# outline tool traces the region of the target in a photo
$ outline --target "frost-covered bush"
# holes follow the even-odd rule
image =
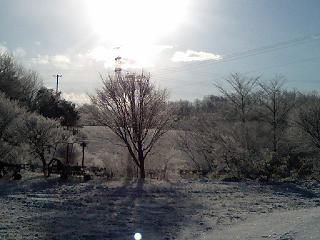
[[[24,121],[21,131],[25,138],[25,142],[29,144],[30,148],[30,152],[39,160],[41,161],[44,175],[48,177],[50,165],[52,164],[52,158],[57,147],[59,143],[65,142],[69,138],[69,133],[62,128],[59,122],[40,116],[36,114],[29,114]]]
[[[16,63],[15,59],[11,55],[7,53],[0,53],[0,91],[6,94],[6,97],[12,100],[13,99],[19,101],[19,105],[20,104],[29,108],[34,100],[36,92],[37,92],[41,84],[37,73],[33,71],[26,69],[20,65]]]
[[[21,145],[23,141],[19,132],[19,121],[27,114],[25,110],[19,107],[17,102],[8,100],[2,92],[0,95],[0,158],[2,162],[9,163],[18,163],[20,159],[21,155],[18,154],[21,153]]]

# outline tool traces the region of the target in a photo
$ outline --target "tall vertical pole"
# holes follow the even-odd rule
[[[67,143],[66,157],[66,165],[69,165],[69,143]]]
[[[58,94],[59,88],[59,78],[63,76],[58,74],[52,76],[56,77],[56,94]]]
[[[84,142],[81,143],[82,149],[82,168],[84,168],[84,152],[86,145],[86,143]]]
[[[115,78],[118,79],[121,77],[122,68],[121,67],[121,57],[119,56],[115,58]]]

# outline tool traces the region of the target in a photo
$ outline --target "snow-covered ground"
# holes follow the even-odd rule
[[[222,230],[204,236],[202,239],[228,240],[247,239],[266,239],[289,240],[295,239],[300,240],[314,239],[315,240],[320,239],[320,207],[312,208],[276,212],[262,216],[260,215],[254,217],[244,222],[234,226],[229,226]]]
[[[55,176],[45,180],[41,175],[28,173],[21,181],[0,180],[0,239],[128,239],[132,239],[135,232],[142,232],[143,240],[170,239],[279,239],[320,239],[320,183],[310,183],[302,185],[286,184],[262,184],[254,182],[226,183],[215,181],[198,180],[190,181],[153,181],[147,180],[143,183],[135,181],[106,181],[99,179],[87,182],[74,181],[62,184]]]

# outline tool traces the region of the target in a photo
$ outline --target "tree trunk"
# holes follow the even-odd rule
[[[141,164],[140,169],[140,179],[145,179],[145,171],[144,164]]]
[[[43,172],[45,178],[46,176],[47,178],[48,174],[47,170],[48,171],[47,165],[45,161],[46,160],[42,160],[42,166],[43,164],[42,168],[43,166]]]
[[[141,140],[141,136],[139,133],[138,137],[139,141],[138,142],[138,147],[137,151],[138,155],[138,160],[140,167],[139,165],[140,171],[140,179],[145,179],[145,169],[144,162],[145,158],[143,150],[143,145]]]
[[[275,93],[273,95],[273,148],[274,152],[277,152],[277,134],[276,136],[277,132],[276,132],[277,130],[277,121],[276,123],[277,115],[277,108],[276,103],[277,99]]]
[[[51,173],[51,167],[49,163],[47,166],[47,176],[50,177]]]
[[[145,170],[144,161],[144,157],[142,149],[141,148],[138,152],[138,159],[140,166],[139,165],[140,169],[140,178],[143,179],[145,178]]]
[[[273,134],[273,151],[276,152],[277,152],[277,141],[276,130],[274,127]]]

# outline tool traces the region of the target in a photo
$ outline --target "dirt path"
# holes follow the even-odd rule
[[[225,228],[224,230],[219,231],[215,231],[202,237],[201,239],[228,240],[248,240],[255,239],[290,240],[296,239],[301,240],[320,239],[320,207],[315,208],[278,212],[265,215],[261,215],[239,224]]]

